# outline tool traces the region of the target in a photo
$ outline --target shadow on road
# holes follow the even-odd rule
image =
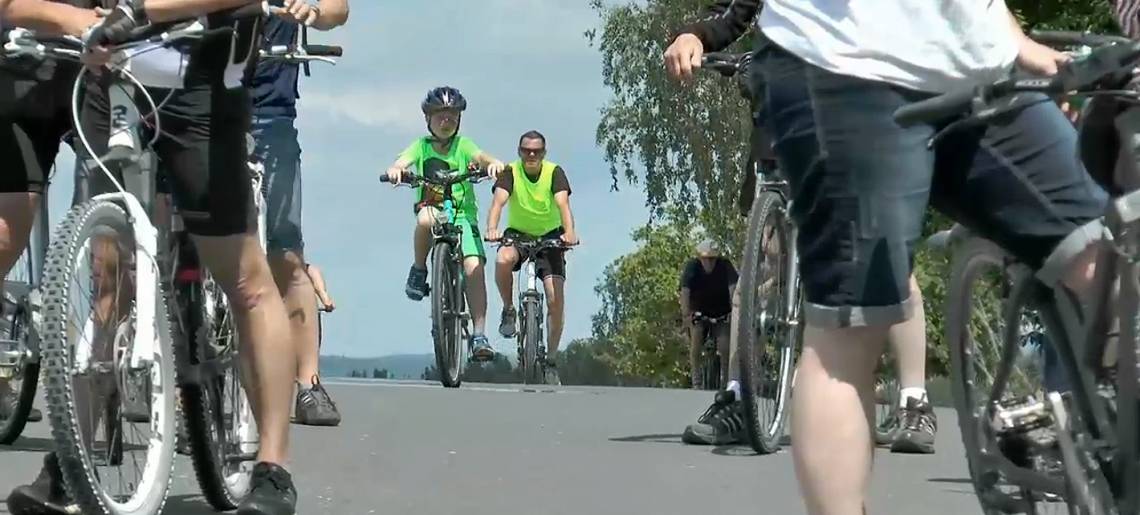
[[[741,457],[746,456],[759,456],[749,445],[726,445],[724,446],[717,446],[712,449],[711,453],[716,455],[723,456]]]
[[[20,437],[17,441],[10,445],[0,445],[0,452],[11,452],[15,451],[24,452],[48,452],[55,449],[55,441],[51,438],[25,437]]]
[[[619,442],[654,443],[682,444],[681,439],[682,434],[650,434],[646,435],[637,435],[621,437],[611,437],[608,441]]]
[[[930,478],[926,481],[934,483],[941,483],[964,484],[971,484],[974,482],[969,478]]]
[[[163,510],[163,515],[195,515],[212,513],[216,513],[200,494],[185,494],[181,495],[170,496],[167,501]]]

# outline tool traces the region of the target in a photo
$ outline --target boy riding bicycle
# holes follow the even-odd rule
[[[489,219],[487,234],[489,240],[498,240],[504,236],[517,239],[560,239],[564,244],[573,245],[578,242],[569,203],[570,187],[565,173],[561,167],[544,159],[546,152],[546,138],[538,131],[530,131],[520,137],[519,150],[520,159],[511,164],[509,173],[503,174],[496,183]],[[545,383],[560,384],[555,363],[563,327],[565,267],[564,250],[545,249],[534,256],[538,278],[543,282],[547,304],[549,330],[545,367]],[[517,312],[513,304],[513,272],[518,271],[523,263],[518,250],[510,246],[504,246],[499,249],[496,267],[496,282],[504,306],[499,331],[505,338],[515,337]],[[503,234],[498,228],[502,208],[509,204],[508,227]]]
[[[471,164],[486,168],[491,178],[495,179],[504,167],[502,162],[483,151],[471,140],[458,134],[462,113],[468,104],[458,90],[445,86],[430,90],[421,105],[427,123],[429,135],[414,140],[386,172],[393,185],[399,184],[409,166],[415,165],[415,174],[420,176],[453,170],[467,170]],[[486,288],[484,276],[485,253],[478,229],[478,207],[474,188],[469,180],[453,186],[452,192],[457,208],[456,224],[462,228],[462,250],[467,281],[467,298],[471,308],[474,327],[471,338],[473,358],[481,360],[492,359],[494,353],[485,335],[486,309]],[[414,210],[418,218],[414,236],[414,263],[408,275],[405,291],[410,299],[419,301],[428,295],[428,271],[426,262],[431,241],[431,230],[436,219],[442,216],[440,208],[444,193],[437,187],[427,185],[417,188]]]

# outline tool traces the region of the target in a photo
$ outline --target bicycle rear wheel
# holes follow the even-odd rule
[[[182,332],[180,340],[186,342],[186,352],[179,355],[184,360],[179,369],[182,374],[180,385],[192,461],[199,486],[210,505],[221,511],[234,509],[249,493],[253,459],[256,454],[258,437],[248,400],[240,383],[237,330],[226,297],[208,273],[203,273],[200,280],[182,281],[176,285],[180,318],[175,330]]]
[[[433,259],[431,289],[432,313],[433,328],[432,333],[437,366],[443,386],[451,388],[459,387],[461,383],[462,355],[462,313],[463,307],[462,278],[459,272],[459,263],[455,262],[453,243],[446,241],[441,241],[435,244],[432,253]]]
[[[783,196],[771,191],[764,191],[758,196],[750,213],[742,271],[738,285],[739,305],[737,340],[741,391],[748,442],[756,452],[766,454],[780,450],[796,354],[799,342],[798,306],[789,300],[798,299],[798,280],[787,256],[793,249],[794,242],[788,230],[791,223],[787,220]]]
[[[7,381],[7,388],[0,388],[0,403],[8,403],[6,407],[0,405],[0,444],[6,445],[14,442],[22,433],[34,404],[39,377],[40,363],[30,346],[29,339],[32,335],[30,330],[31,312],[29,297],[33,283],[33,266],[31,249],[26,249],[4,282],[2,311],[0,321],[0,381]]]
[[[133,230],[123,209],[110,201],[91,201],[72,208],[51,240],[44,273],[43,372],[52,430],[65,483],[84,513],[106,513],[118,515],[150,515],[160,512],[166,498],[173,465],[175,425],[173,360],[167,308],[159,281],[145,287],[137,283],[137,268],[151,263],[136,263]],[[142,356],[145,369],[132,370],[129,352],[134,341],[137,302],[155,302],[153,323],[156,333],[151,356]],[[126,403],[136,389],[145,392],[147,409],[141,421],[134,420],[127,405],[106,406],[105,397]],[[142,462],[144,466],[133,475],[119,469]],[[91,295],[85,299],[73,298],[72,293]],[[77,269],[90,259],[90,269]],[[114,415],[118,420],[99,420]],[[101,442],[98,429],[104,428]]]

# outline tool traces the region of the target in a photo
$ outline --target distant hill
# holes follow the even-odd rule
[[[341,356],[320,356],[320,372],[322,377],[349,377],[353,370],[363,370],[371,374],[373,369],[388,369],[389,377],[395,379],[419,379],[425,368],[430,367],[434,362],[434,354],[405,354],[379,357],[364,358]]]

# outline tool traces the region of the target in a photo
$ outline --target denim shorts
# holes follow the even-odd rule
[[[266,222],[267,252],[303,252],[302,215],[302,184],[300,172],[300,161],[301,151],[293,118],[285,117],[255,117],[252,126],[252,134],[256,142],[255,152],[265,165],[265,175],[263,187],[266,205]]]
[[[757,92],[763,102],[766,124],[774,140],[778,161],[790,183],[792,200],[791,217],[799,229],[798,241],[808,324],[826,328],[891,325],[908,319],[914,313],[908,281],[928,202],[983,237],[993,241],[1038,271],[1045,282],[1057,281],[1069,260],[1102,234],[1100,220],[1107,204],[1107,193],[1090,178],[1077,158],[1077,133],[1055,104],[1044,97],[1036,104],[983,127],[954,132],[929,149],[928,140],[951,120],[902,128],[893,121],[892,114],[898,107],[932,96],[880,82],[833,73],[807,63],[760,36],[753,66],[762,77]]]

